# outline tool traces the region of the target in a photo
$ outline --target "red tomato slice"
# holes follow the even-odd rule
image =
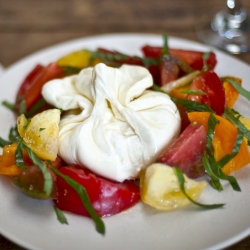
[[[40,72],[43,71],[44,68],[45,67],[39,64],[37,65],[36,65],[34,69],[28,74],[21,85],[21,86],[18,91],[17,93],[17,97],[22,96],[26,95],[25,94],[29,89],[31,84]]]
[[[59,78],[63,76],[63,69],[60,67],[55,63],[51,63],[46,67],[39,65],[36,66],[25,79],[20,88],[17,94],[16,101],[17,99],[17,109],[18,109],[20,101],[23,97],[26,102],[26,108],[28,112],[41,98],[41,91],[43,86],[46,82],[55,78]]]
[[[64,175],[66,175],[70,177],[86,188],[91,202],[94,208],[98,214],[102,217],[110,216],[118,213],[132,206],[137,203],[140,199],[139,186],[129,181],[125,181],[121,183],[111,181],[97,176],[89,172],[89,171],[76,166],[61,167],[60,170]],[[90,217],[82,203],[78,195],[73,188],[68,185],[61,177],[57,176],[57,195],[56,204],[59,209],[81,215]]]
[[[196,70],[202,70],[202,69],[204,65],[202,55],[203,57],[204,52],[178,49],[170,49],[170,54],[175,56],[181,59],[185,62],[191,67]],[[146,57],[158,58],[161,55],[162,47],[160,47],[145,45],[147,46],[142,47],[142,51]],[[216,66],[217,62],[215,53],[211,52],[207,60],[207,65],[210,65],[212,69]]]
[[[222,115],[226,106],[226,102],[225,91],[222,83],[218,76],[214,71],[210,70],[211,71],[205,71],[203,72],[198,76],[194,79],[190,87],[190,90],[198,90],[203,92],[207,95],[188,95],[187,99],[209,105],[211,109],[215,111],[217,115]]]
[[[206,142],[207,134],[205,127],[201,124],[197,123],[190,123],[187,127],[181,134],[178,139],[171,144],[162,154],[157,161],[175,167],[179,168],[190,178],[197,178],[203,176],[205,173],[204,169],[202,165],[202,158],[206,146]]]

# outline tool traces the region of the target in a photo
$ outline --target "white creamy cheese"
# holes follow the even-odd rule
[[[119,68],[113,68],[101,63],[92,68],[84,69],[77,75],[50,81],[43,87],[42,94],[46,101],[56,107],[66,111],[63,116],[60,123],[59,140],[59,155],[69,164],[77,164],[85,166],[94,172],[104,177],[118,181],[122,181],[126,179],[132,179],[138,176],[140,170],[153,163],[162,152],[163,148],[170,144],[179,134],[180,126],[180,115],[175,105],[167,95],[162,93],[146,90],[153,85],[152,77],[148,70],[139,66],[124,65]]]

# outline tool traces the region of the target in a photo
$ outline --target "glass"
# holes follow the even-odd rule
[[[240,0],[227,0],[226,2],[227,6],[213,15],[211,13],[206,16],[201,17],[197,22],[195,29],[197,37],[203,42],[227,51],[231,53],[238,54],[242,52],[250,51],[250,17],[245,8],[243,8]]]

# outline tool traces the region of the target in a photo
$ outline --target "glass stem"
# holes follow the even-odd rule
[[[227,0],[227,6],[229,14],[234,15],[240,15],[242,11],[242,7],[241,2],[240,0]]]

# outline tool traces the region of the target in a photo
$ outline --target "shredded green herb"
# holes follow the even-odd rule
[[[178,180],[179,185],[181,190],[188,200],[192,202],[194,204],[202,208],[207,209],[214,209],[219,208],[224,206],[226,204],[202,204],[198,202],[197,202],[190,197],[187,193],[185,189],[185,179],[182,171],[179,169],[175,167],[173,168]]]
[[[155,84],[153,84],[152,87],[153,90],[159,92],[169,95],[167,93],[158,86]]]
[[[231,154],[228,154],[223,157],[218,163],[218,165],[222,168],[224,166],[231,160],[239,153],[240,147],[242,143],[242,141],[244,137],[244,133],[242,131],[238,130],[238,132],[234,146]]]
[[[54,206],[55,211],[57,216],[58,221],[62,224],[68,224],[68,222],[64,214],[58,207]]]
[[[50,164],[51,168],[54,173],[62,178],[76,191],[80,198],[82,202],[82,203],[92,218],[95,223],[96,227],[96,229],[99,233],[104,235],[105,233],[105,226],[103,222],[94,209],[89,199],[88,193],[84,187],[71,178],[65,175],[64,175],[58,170],[51,165],[53,164]]]
[[[168,41],[168,37],[165,33],[163,36],[163,42],[164,40],[163,47],[161,53],[162,54],[168,54],[169,55],[170,54],[169,49]]]
[[[6,146],[11,144],[11,142],[4,139],[0,137],[0,147],[2,148]]]
[[[5,100],[3,102],[2,100],[2,105],[8,109],[12,111],[16,110],[15,109],[15,108],[14,104],[11,103]]]
[[[188,100],[181,99],[177,98],[169,97],[171,98],[173,102],[182,104],[189,112],[200,111],[214,113],[214,112],[208,105]],[[153,90],[159,92],[164,93],[168,95],[167,93],[158,86],[155,84],[153,84],[152,87]]]
[[[208,95],[204,92],[199,90],[184,90],[180,92],[184,94],[195,95],[201,95],[206,96]]]
[[[78,74],[82,69],[82,68],[75,67],[69,66],[64,66],[62,67],[64,71],[64,75]]]
[[[45,102],[44,98],[42,98],[38,100],[32,107],[28,112],[26,112],[22,113],[26,115],[25,116],[29,118],[34,116],[39,110],[40,109],[44,106],[46,102]]]
[[[210,178],[210,182],[209,180],[211,186],[215,189],[222,192],[223,188],[218,177],[215,175],[212,169],[209,159],[209,157],[206,151],[205,150],[202,160],[203,166],[207,174]]]
[[[214,113],[214,112],[208,105],[200,103],[193,101],[181,99],[175,98],[171,98],[173,102],[182,104],[185,107],[187,111],[192,112],[196,111],[207,112]]]
[[[238,129],[240,131],[243,133],[248,142],[248,145],[250,145],[250,132],[245,126],[239,119],[241,115],[240,115],[235,111],[232,109],[226,108],[224,112],[223,116],[235,125]]]
[[[201,70],[205,71],[209,69],[208,68],[207,61],[211,53],[209,50],[208,52],[204,52],[202,56],[203,62],[203,69]]]
[[[226,81],[230,83],[239,93],[250,101],[250,92],[246,90],[235,81],[235,80],[231,78],[225,77],[226,78],[221,78],[222,81]]]
[[[133,57],[120,53],[105,52],[97,51],[89,51],[92,57],[100,59],[106,64],[112,65],[113,67],[117,67],[121,66],[122,63],[130,58],[133,59],[137,59],[141,61],[145,67],[148,67],[154,65],[158,65],[159,63],[159,59],[157,58],[145,58],[137,56],[133,56]]]
[[[12,142],[9,144],[16,142],[17,142],[17,138],[19,135],[18,131],[17,130],[17,126],[13,127],[10,128],[12,129],[10,129],[8,137],[10,142]]]
[[[24,170],[27,168],[24,163],[22,150],[23,146],[22,142],[21,141],[17,144],[17,148],[15,154],[15,159],[16,165],[20,168]]]
[[[44,179],[44,191],[47,196],[49,196],[52,190],[53,186],[53,180],[51,174],[48,169],[44,162],[24,143],[22,143],[23,145],[23,147],[27,152],[32,161],[35,165],[39,167],[43,175]]]
[[[232,155],[228,156],[220,163],[215,162],[212,146],[212,142],[214,135],[214,131],[216,126],[219,122],[213,114],[211,112],[208,122],[208,133],[206,145],[206,152],[205,152],[202,160],[203,162],[204,167],[207,172],[207,174],[211,179],[210,183],[212,187],[213,187],[218,190],[222,190],[222,186],[219,182],[220,179],[228,181],[231,185],[234,190],[237,191],[241,191],[240,187],[238,184],[237,180],[232,176],[225,175],[222,170],[221,167],[223,167],[221,164],[228,161],[232,156]],[[235,145],[235,149],[237,152],[239,142],[238,140]],[[242,135],[238,137],[242,139]]]
[[[24,99],[20,102],[19,106],[18,115],[25,114],[26,112],[26,102]]]

